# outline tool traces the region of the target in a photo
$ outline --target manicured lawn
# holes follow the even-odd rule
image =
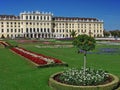
[[[63,70],[68,67],[61,66],[63,67],[58,67],[41,68],[37,68],[31,63],[22,57],[13,53],[8,49],[2,48],[0,48],[0,90],[51,90],[51,89],[48,85],[48,80],[50,75],[56,72],[58,72]],[[34,46],[37,45],[41,45],[38,43],[36,44],[28,44],[24,45],[20,44],[19,46],[21,46],[29,50],[40,53],[57,58],[67,63],[68,63],[69,67],[82,67],[83,63],[83,55],[81,54],[77,54],[76,48],[38,48]],[[120,54],[99,54],[91,54],[87,55],[87,63],[88,67],[98,68],[99,69],[104,69],[120,77]],[[96,47],[98,48],[103,47],[102,45],[100,45]],[[114,46],[106,46],[104,45],[104,47],[116,47]],[[119,47],[120,47],[120,46],[116,46]]]

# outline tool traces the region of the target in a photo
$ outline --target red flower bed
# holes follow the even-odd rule
[[[50,57],[40,54],[26,50],[26,49],[18,47],[13,47],[15,48],[11,48],[11,50],[20,55],[35,63],[35,64],[43,66],[43,65],[54,64],[61,64],[63,63],[59,60],[55,58]]]
[[[0,42],[0,44],[1,44],[5,47],[9,46],[11,45],[6,42]]]

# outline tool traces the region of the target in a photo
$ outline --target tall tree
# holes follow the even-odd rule
[[[106,37],[110,36],[110,32],[105,30],[103,31],[104,37]]]
[[[94,38],[90,36],[83,34],[84,35],[79,35],[74,39],[73,44],[74,46],[78,48],[78,50],[82,50],[84,55],[84,67],[83,65],[84,70],[84,74],[85,76],[86,64],[86,59],[87,51],[89,51],[95,49],[95,46],[96,42]]]
[[[114,30],[110,31],[111,35],[115,37],[120,37],[120,30]]]

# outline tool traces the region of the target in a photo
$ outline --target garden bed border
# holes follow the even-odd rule
[[[117,87],[119,82],[119,78],[116,76],[112,74],[108,74],[113,77],[113,81],[112,81],[109,83],[103,85],[89,86],[80,86],[70,85],[58,82],[59,81],[54,80],[54,77],[59,74],[63,72],[59,72],[57,73],[56,73],[50,76],[49,81],[49,86],[54,90],[113,90],[117,88],[115,87]]]

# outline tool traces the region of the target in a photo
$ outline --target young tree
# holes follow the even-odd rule
[[[78,48],[78,50],[82,50],[84,55],[84,66],[83,67],[84,71],[84,75],[85,75],[86,65],[86,57],[87,51],[89,51],[95,49],[95,46],[96,42],[94,38],[90,36],[83,34],[84,35],[79,35],[74,39],[73,44],[74,46]]]

